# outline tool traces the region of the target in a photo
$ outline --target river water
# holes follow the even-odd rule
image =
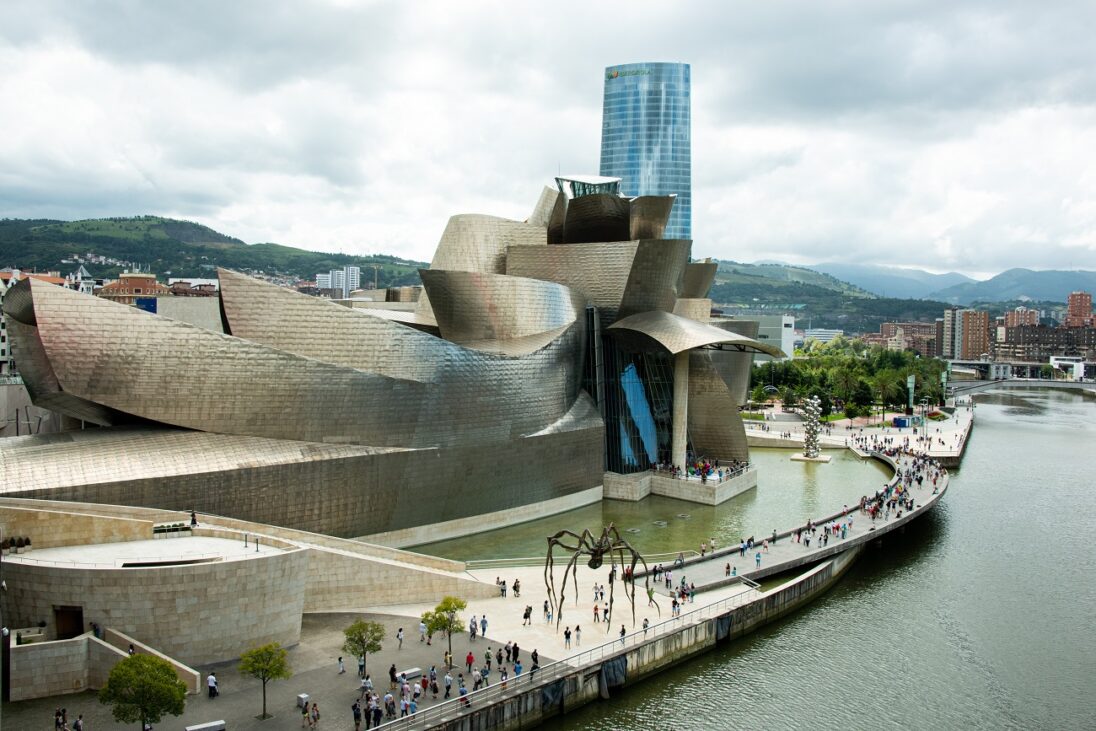
[[[658,729],[889,728],[991,729],[1096,728],[1096,496],[1096,399],[1065,390],[1000,390],[979,395],[975,428],[962,466],[940,506],[899,534],[870,547],[832,591],[798,612],[743,639],[663,673],[639,685],[552,722],[552,729],[583,731]],[[603,518],[640,531],[625,535],[645,552],[690,547],[712,534],[724,545],[744,532],[761,534],[852,501],[883,481],[876,468],[844,457],[806,472],[784,454],[758,451],[754,457],[767,472],[755,494],[713,509],[654,498],[635,504],[611,502],[493,533],[417,549],[462,558],[541,554],[546,528],[595,527]]]

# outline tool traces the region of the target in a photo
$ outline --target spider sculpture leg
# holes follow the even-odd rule
[[[565,530],[557,533],[547,539],[548,549],[545,566],[545,583],[548,593],[548,597],[552,611],[557,611],[557,604],[554,577],[554,549],[557,545],[562,549],[568,551],[573,555],[578,555],[582,546],[582,537],[570,531]],[[570,545],[564,541],[562,537],[575,538],[575,545]],[[558,612],[562,614],[562,599],[558,604]],[[564,586],[565,590],[566,575],[565,571]]]
[[[578,588],[577,583],[577,564],[578,560],[583,554],[581,547],[572,556],[565,569],[560,595],[559,613],[557,617],[557,631],[562,618],[562,611],[565,598],[565,591],[569,572],[571,573],[574,581],[577,601]]]
[[[637,563],[642,563],[646,574],[647,566],[641,555],[625,540],[621,537],[614,527],[610,525],[609,529],[612,531],[614,539],[613,544],[614,548],[620,552],[622,572],[624,564],[624,552],[627,551],[631,556],[632,560],[630,573],[632,577],[630,587],[625,588],[626,594],[631,602],[633,625],[635,625],[635,588],[634,571]]]

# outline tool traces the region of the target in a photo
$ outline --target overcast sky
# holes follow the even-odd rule
[[[556,172],[598,172],[604,66],[637,61],[680,61],[692,64],[693,256],[752,261],[880,263],[986,275],[1010,268],[1096,268],[1096,3],[941,0],[837,2],[424,3],[66,2],[4,0],[0,13],[0,217],[80,218],[151,213],[194,220],[252,243],[265,241],[349,253],[386,253],[428,261],[449,215],[473,211],[523,219]]]

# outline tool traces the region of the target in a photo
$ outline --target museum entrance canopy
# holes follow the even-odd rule
[[[653,340],[674,355],[690,350],[704,347],[763,353],[777,357],[784,357],[784,353],[777,347],[703,323],[660,310],[653,310],[628,316],[609,326],[608,330],[637,333]]]

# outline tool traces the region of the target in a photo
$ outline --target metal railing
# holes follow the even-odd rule
[[[716,486],[739,477],[752,471],[757,471],[757,466],[750,464],[729,469],[724,468],[722,478],[718,473],[718,468],[706,476],[680,471],[675,474],[670,469],[651,469],[652,474],[664,478],[696,483],[704,485]]]
[[[545,562],[545,556],[537,557],[523,557],[475,560],[465,561],[466,570],[471,570],[495,568],[518,568],[538,566],[543,566]],[[700,556],[698,552],[690,550],[682,552],[672,552],[649,554],[643,554],[642,556],[649,566],[664,561],[672,561],[678,557],[679,553],[683,553],[686,558]]]
[[[402,717],[382,723],[381,727],[392,730],[428,728],[459,717],[468,710],[494,704],[506,697],[548,684],[570,674],[579,668],[598,663],[627,651],[655,638],[671,634],[684,628],[721,615],[758,598],[760,594],[755,587],[637,631],[545,665],[534,671],[529,671],[509,678],[505,683],[498,681],[484,688],[419,711],[413,716]]]

